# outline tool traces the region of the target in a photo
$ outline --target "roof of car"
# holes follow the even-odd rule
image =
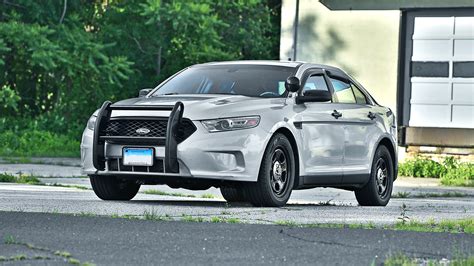
[[[338,72],[341,71],[339,68],[327,65],[321,64],[317,64],[309,63],[301,61],[288,61],[266,60],[238,60],[236,61],[226,61],[212,62],[194,65],[194,66],[213,65],[262,65],[277,66],[292,67],[297,68],[295,67],[300,67],[304,69],[311,68],[320,68],[329,70],[333,70]]]
[[[297,67],[304,63],[305,62],[291,61],[286,61],[266,60],[238,60],[236,61],[224,61],[212,62],[195,65],[195,66],[206,65],[263,65],[278,66],[293,67]]]
[[[331,76],[336,76],[351,80],[351,77],[345,72],[339,68],[327,65],[321,64],[317,64],[309,63],[301,61],[287,61],[265,60],[238,60],[234,61],[228,61],[212,62],[194,65],[190,67],[208,66],[231,65],[257,65],[274,66],[278,66],[289,67],[297,69],[297,73],[303,73],[307,70],[316,68],[320,69],[324,69],[329,72]]]

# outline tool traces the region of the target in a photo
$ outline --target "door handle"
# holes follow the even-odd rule
[[[376,116],[374,113],[370,112],[369,112],[367,116],[369,118],[372,120],[373,120],[377,117]]]
[[[335,109],[331,115],[335,118],[338,119],[340,117],[342,117],[342,113],[341,113],[336,110]]]

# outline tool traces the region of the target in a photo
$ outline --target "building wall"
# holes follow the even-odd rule
[[[337,66],[343,69],[359,81],[375,98],[381,104],[396,110],[396,105],[398,46],[400,11],[331,11],[316,0],[300,0],[296,52],[296,60]],[[280,56],[281,60],[295,59],[293,55],[294,22],[297,0],[282,0],[282,9]]]

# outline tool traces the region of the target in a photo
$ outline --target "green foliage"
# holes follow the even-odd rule
[[[14,4],[0,4],[0,130],[23,134],[18,130],[48,131],[55,135],[67,135],[71,138],[78,138],[89,116],[105,100],[116,101],[120,99],[136,96],[139,89],[155,86],[170,75],[189,65],[214,60],[259,59],[278,59],[279,11],[280,1],[271,0],[215,1],[210,0],[192,1],[181,0],[169,1],[152,0],[110,1],[67,1],[66,10],[63,17],[64,1],[49,0],[41,1],[16,0]]]
[[[470,163],[457,163],[455,166],[447,168],[447,172],[441,176],[441,182],[443,185],[454,186],[474,186],[474,164]]]
[[[41,184],[41,182],[37,177],[29,175],[22,175],[16,176],[5,173],[1,173],[0,176],[0,182],[7,183],[16,183],[27,184],[36,185]]]
[[[419,156],[407,161],[399,164],[399,176],[424,177],[440,178],[443,185],[464,186],[474,186],[474,163],[462,163],[454,157],[446,157],[441,164],[425,157]]]
[[[388,266],[416,266],[420,265],[439,266],[451,265],[454,266],[467,266],[474,265],[474,256],[470,256],[466,258],[460,257],[462,258],[454,258],[448,261],[444,260],[413,258],[409,257],[403,254],[398,254],[393,256],[388,257],[383,263],[383,265]]]
[[[398,222],[395,224],[394,229],[399,230],[411,231],[430,232],[440,232],[461,233],[465,233],[474,234],[474,218],[465,218],[467,219],[451,220],[443,220],[439,222],[432,221],[424,222],[413,221],[405,222]]]
[[[38,131],[34,130],[32,131],[21,131],[23,132],[5,131],[0,133],[0,156],[36,156],[59,157],[78,157],[80,151],[79,147],[80,145],[79,140],[63,135],[59,135],[46,131]]]
[[[439,163],[430,159],[423,157],[419,156],[412,159],[408,160],[404,163],[399,163],[399,175],[403,176],[422,177],[430,177],[439,178],[442,174],[446,172],[446,167]]]
[[[3,114],[7,114],[11,115],[15,112],[18,111],[18,104],[21,99],[21,97],[13,90],[9,87],[9,86],[5,85],[0,89],[0,110]]]

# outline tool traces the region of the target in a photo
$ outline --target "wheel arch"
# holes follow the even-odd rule
[[[393,142],[389,138],[385,136],[380,139],[377,144],[377,148],[382,145],[386,147],[389,151],[392,158],[392,162],[394,167],[394,182],[397,178],[398,174],[398,162],[396,146],[394,146]],[[374,157],[375,155],[375,150],[374,152]]]
[[[297,188],[299,185],[299,170],[300,172],[299,166],[300,168],[299,153],[298,146],[295,138],[292,132],[288,128],[284,127],[279,127],[272,135],[272,137],[277,134],[279,133],[284,135],[284,136],[288,138],[292,147],[294,156],[295,158],[295,176],[294,187],[292,188]]]

